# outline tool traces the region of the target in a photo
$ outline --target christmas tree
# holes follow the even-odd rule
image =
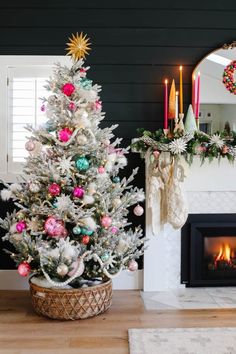
[[[48,119],[45,125],[36,128],[26,126],[31,135],[26,143],[26,149],[29,153],[24,166],[21,183],[8,185],[1,192],[2,199],[6,201],[12,198],[16,206],[16,210],[1,221],[1,225],[6,231],[4,238],[14,246],[14,252],[9,252],[17,265],[19,274],[23,276],[34,274],[50,286],[65,287],[69,284],[74,287],[78,287],[85,282],[98,278],[102,281],[117,276],[122,269],[137,270],[137,259],[143,252],[144,241],[141,228],[137,226],[133,232],[127,219],[131,206],[137,204],[134,210],[136,216],[142,215],[144,209],[137,203],[145,200],[143,191],[129,185],[137,172],[136,168],[129,178],[119,178],[119,172],[127,163],[126,156],[128,149],[118,147],[122,139],[115,138],[112,132],[117,126],[101,129],[99,125],[105,115],[102,111],[102,104],[99,94],[102,88],[87,78],[88,67],[84,66],[84,59],[90,48],[89,38],[78,33],[73,35],[68,44],[68,53],[72,59],[71,68],[56,63],[52,77],[47,81],[46,88],[50,93],[47,99],[43,98],[42,107]]]

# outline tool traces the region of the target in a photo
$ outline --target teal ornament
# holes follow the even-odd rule
[[[120,177],[119,176],[115,176],[113,179],[114,184],[115,183],[119,183],[120,181]]]
[[[55,201],[57,200],[53,201],[52,206],[53,208],[57,208],[57,201]]]
[[[109,257],[109,255],[106,251],[101,257],[101,260],[104,262],[108,261]]]
[[[89,162],[87,158],[83,157],[80,157],[75,161],[76,167],[79,171],[84,171],[88,170],[89,166]]]
[[[92,87],[92,80],[90,80],[86,78],[82,78],[80,81],[80,86],[85,89],[88,90],[90,90]]]
[[[54,121],[50,121],[50,120],[45,123],[45,128],[48,132],[52,132],[56,130],[56,125]]]
[[[85,235],[91,236],[92,235],[94,231],[92,230],[90,230],[86,228],[81,228],[81,232],[84,236]]]
[[[82,229],[78,226],[76,226],[73,228],[73,232],[75,235],[79,235],[80,234]]]

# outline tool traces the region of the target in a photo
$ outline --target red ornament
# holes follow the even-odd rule
[[[87,75],[86,70],[87,69],[82,68],[79,70],[80,76],[81,77],[86,77],[86,73]]]
[[[66,127],[67,128],[64,128],[59,131],[58,132],[58,136],[59,140],[63,142],[67,142],[70,138],[73,133],[73,132],[70,128]]]
[[[75,90],[75,86],[71,83],[67,83],[63,85],[61,90],[62,90],[63,93],[67,96],[71,96]]]
[[[73,191],[73,195],[74,197],[82,199],[84,195],[85,191],[82,187],[78,186],[80,187],[75,187]]]
[[[74,102],[70,102],[68,107],[71,111],[75,111],[77,107],[75,103]]]
[[[86,245],[89,243],[90,239],[91,238],[87,235],[83,235],[85,236],[82,236],[82,242],[85,246]]]
[[[52,237],[59,238],[63,238],[67,236],[68,234],[67,230],[65,229],[64,222],[61,220],[57,220],[55,217],[51,216],[49,217],[48,217],[44,224],[44,228],[47,234]]]
[[[22,220],[20,221],[16,224],[16,229],[18,233],[22,233],[26,228],[27,226],[25,222],[25,221]]]
[[[21,276],[25,277],[29,275],[31,270],[30,264],[29,263],[25,261],[25,262],[20,263],[18,267],[18,272]]]
[[[57,196],[59,195],[61,191],[61,187],[56,183],[52,183],[54,184],[51,184],[48,188],[49,193],[53,196]]]

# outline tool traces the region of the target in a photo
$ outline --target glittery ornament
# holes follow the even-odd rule
[[[115,198],[112,202],[112,204],[114,208],[118,208],[122,203],[121,199],[119,198]]]
[[[53,196],[58,196],[61,192],[61,187],[56,183],[52,183],[48,188],[49,193]]]
[[[68,273],[69,276],[73,276],[76,272],[77,274],[77,276],[81,276],[83,273],[85,268],[83,260],[77,259],[79,260],[77,260],[70,265],[70,271]]]
[[[130,271],[136,271],[138,268],[138,264],[135,260],[131,260],[128,265],[129,272]]]
[[[111,226],[111,231],[114,235],[115,234],[118,232],[118,228],[114,226],[112,228]]]
[[[79,235],[81,232],[81,228],[79,226],[75,226],[72,231],[74,231],[72,232],[76,235]]]
[[[73,131],[67,127],[65,128],[64,128],[59,131],[58,132],[58,139],[62,142],[67,142],[70,138],[73,133]]]
[[[81,134],[77,136],[77,143],[80,145],[85,145],[86,144],[88,140],[86,136],[82,134]]]
[[[67,265],[62,263],[63,264],[60,264],[57,268],[57,274],[63,277],[64,276],[68,273],[69,270]]]
[[[41,187],[40,183],[36,181],[32,182],[30,182],[29,185],[29,190],[33,193],[38,193],[40,191]]]
[[[25,145],[25,149],[30,152],[34,150],[36,146],[34,142],[35,141],[30,140],[26,142]]]
[[[92,88],[92,80],[90,80],[86,78],[81,78],[80,82],[80,86],[84,89],[89,90]]]
[[[43,104],[40,109],[42,112],[45,112],[46,107],[45,106],[44,104]]]
[[[63,85],[61,89],[62,92],[67,96],[71,96],[75,90],[75,86],[71,83],[67,83]]]
[[[25,261],[25,262],[20,263],[18,267],[18,272],[21,276],[25,277],[29,275],[31,270],[30,264],[29,263]]]
[[[81,240],[84,245],[87,245],[89,243],[90,239],[91,238],[87,235],[85,235],[81,238],[83,239]]]
[[[27,226],[25,221],[22,220],[20,221],[16,224],[16,230],[18,233],[22,233],[26,228]]]
[[[113,183],[119,183],[120,181],[120,177],[119,176],[115,176],[113,179]]]
[[[87,158],[85,157],[81,157],[77,159],[75,163],[76,164],[76,168],[80,171],[86,171],[89,167],[89,162]]]
[[[92,195],[96,193],[96,188],[97,188],[96,184],[92,182],[92,183],[89,184],[87,190],[89,195]]]
[[[105,215],[105,217],[104,215],[101,219],[101,225],[105,228],[107,228],[111,226],[112,222],[112,220],[110,216]]]
[[[101,256],[101,260],[104,262],[107,262],[109,258],[109,254],[106,252]]]
[[[56,123],[53,121],[50,120],[45,123],[45,128],[48,132],[52,132],[56,130]]]
[[[101,174],[105,173],[105,168],[103,166],[99,166],[98,169],[98,173]]]
[[[86,73],[87,75],[86,70],[85,68],[81,68],[79,71],[80,77],[86,77]]]
[[[70,102],[68,106],[69,110],[73,112],[75,111],[77,107],[75,103],[74,102]]]
[[[144,212],[144,210],[142,206],[138,205],[133,209],[134,214],[137,216],[141,216]]]
[[[93,109],[96,111],[101,111],[102,107],[102,102],[98,100],[96,100],[93,106]]]
[[[85,191],[83,187],[79,186],[77,187],[75,187],[73,191],[73,195],[74,197],[82,199],[84,195]]]
[[[69,234],[68,233],[64,226],[64,222],[61,220],[57,220],[55,217],[51,216],[47,218],[44,224],[44,228],[47,234],[52,237],[65,237]]]
[[[94,232],[95,231],[85,228],[81,228],[81,233],[85,235],[91,236]]]

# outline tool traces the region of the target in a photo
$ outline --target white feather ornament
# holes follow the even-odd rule
[[[89,195],[92,195],[96,193],[97,184],[96,186],[96,184],[92,182],[92,184],[91,182],[88,186],[88,190],[87,190]]]
[[[113,169],[113,163],[111,161],[107,161],[105,165],[105,168],[107,172],[111,172]]]
[[[116,153],[111,153],[113,154],[108,154],[107,159],[107,161],[114,162],[116,161],[117,157]]]
[[[94,198],[90,195],[85,195],[83,198],[83,204],[85,205],[89,204],[93,204],[94,202]]]
[[[21,185],[17,183],[14,183],[10,185],[10,189],[12,192],[21,191],[22,190],[22,186]]]
[[[92,217],[88,217],[86,218],[85,218],[81,220],[83,224],[89,228],[94,231],[97,227],[96,223]]]
[[[3,189],[1,192],[1,199],[4,201],[8,201],[12,196],[12,191],[8,189]]]

